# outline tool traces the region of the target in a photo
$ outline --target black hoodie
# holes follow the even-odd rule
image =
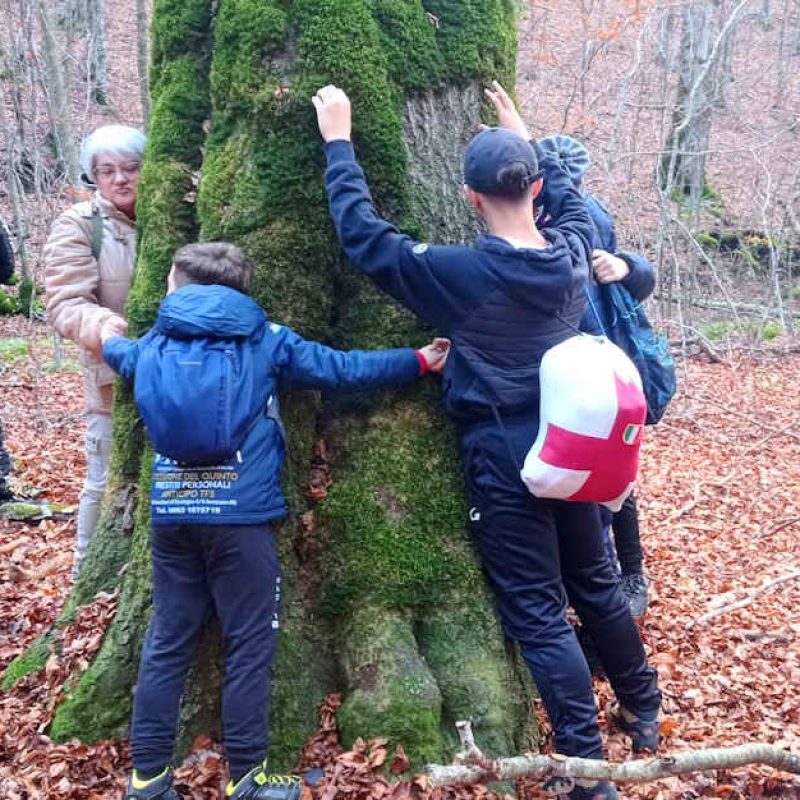
[[[454,345],[444,371],[445,408],[462,425],[492,417],[493,403],[504,417],[537,418],[539,399],[538,367],[544,351],[575,334],[586,304],[584,288],[588,279],[593,225],[583,199],[555,158],[543,157],[540,162],[545,174],[544,205],[553,220],[543,233],[550,245],[543,249],[521,249],[496,236],[481,236],[474,247],[423,244],[416,242],[379,217],[373,205],[363,173],[350,142],[336,141],[326,144],[327,166],[326,179],[332,216],[340,240],[351,262],[383,289],[427,323],[451,338]]]

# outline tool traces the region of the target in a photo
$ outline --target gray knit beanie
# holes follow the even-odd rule
[[[584,175],[590,166],[591,162],[587,149],[575,139],[566,135],[555,135],[540,139],[537,144],[547,154],[555,154],[563,164],[569,176],[576,185],[580,184]]]

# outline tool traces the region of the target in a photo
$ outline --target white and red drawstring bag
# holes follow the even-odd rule
[[[647,409],[639,372],[625,353],[605,337],[581,334],[570,338],[548,350],[542,358],[540,369],[540,426],[537,438],[527,455],[521,473],[522,479],[531,493],[537,497],[600,503],[617,512],[634,487],[638,471],[639,452]]]

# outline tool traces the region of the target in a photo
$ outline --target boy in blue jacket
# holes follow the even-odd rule
[[[169,441],[206,440],[212,445],[220,437],[214,422],[220,403],[216,394],[195,398],[186,381],[202,382],[209,376],[199,373],[217,362],[203,358],[222,342],[224,358],[240,365],[235,385],[227,396],[228,404],[251,395],[260,411],[233,453],[217,466],[190,466],[156,454],[153,467],[152,512],[153,616],[146,635],[134,701],[131,740],[133,768],[125,800],[177,800],[170,767],[176,736],[180,698],[201,627],[212,609],[219,616],[225,644],[225,675],[223,689],[223,732],[231,779],[225,795],[236,800],[299,800],[298,778],[266,774],[270,676],[279,621],[281,578],[272,523],[286,513],[278,479],[286,448],[274,398],[283,387],[356,390],[409,383],[426,371],[441,371],[448,343],[440,339],[418,351],[411,349],[342,352],[305,340],[288,328],[270,323],[264,312],[249,296],[253,269],[241,251],[229,243],[204,243],[185,246],[175,254],[167,291],[154,327],[137,342],[102,331],[104,360],[126,380],[134,383],[139,407],[164,412],[148,427]],[[180,355],[164,369],[170,349]],[[218,377],[224,381],[225,360]]]
[[[584,187],[583,180],[591,162],[587,149],[574,138],[564,135],[542,138],[538,143],[541,148],[557,157],[577,188],[582,191],[593,224],[592,279],[589,283],[593,306],[587,309],[581,322],[581,329],[594,335],[603,331],[594,309],[601,313],[603,303],[599,284],[620,283],[638,303],[643,303],[655,288],[655,270],[653,264],[641,254],[618,250],[613,218],[604,204]],[[625,501],[620,511],[613,514],[611,524],[622,577],[622,588],[628,599],[632,615],[639,618],[645,613],[648,602],[648,582],[643,570],[643,558],[635,493],[631,493]]]
[[[639,634],[605,552],[597,505],[532,497],[520,479],[520,466],[539,429],[539,363],[546,350],[574,335],[586,308],[584,293],[591,250],[592,224],[584,203],[556,159],[537,153],[524,137],[499,127],[481,131],[467,146],[464,165],[466,197],[491,231],[473,247],[418,244],[377,215],[351,143],[350,102],[342,90],[328,85],[313,98],[327,159],[326,183],[334,226],[350,261],[379,286],[427,323],[451,336],[454,345],[444,369],[444,405],[459,427],[461,453],[470,497],[471,530],[496,600],[505,635],[517,641],[550,717],[558,753],[602,759],[602,745],[590,672],[573,630],[566,620],[566,590],[585,625],[592,631],[636,751],[657,747],[660,698],[655,670],[648,666]],[[552,787],[571,800],[610,800],[617,797],[613,784],[604,782]],[[544,190],[543,203],[555,221],[549,229],[540,231],[533,220],[533,199]],[[501,119],[516,111],[498,84],[489,94]]]

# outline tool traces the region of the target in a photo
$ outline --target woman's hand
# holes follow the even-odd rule
[[[628,264],[625,260],[606,251],[598,249],[594,249],[592,255],[592,262],[593,270],[598,281],[605,284],[622,281],[630,274],[630,268]]]
[[[316,110],[319,129],[323,139],[327,142],[338,140],[350,140],[352,124],[351,119],[351,105],[349,99],[344,91],[332,85],[321,88],[312,98],[312,102]]]
[[[115,315],[105,321],[101,327],[99,336],[100,336],[101,345],[104,345],[107,340],[115,336],[125,336],[128,329],[128,324],[122,317]]]
[[[485,93],[492,103],[495,109],[500,127],[508,129],[523,137],[526,141],[530,141],[531,137],[525,124],[519,114],[513,101],[498,81],[492,81],[493,90],[486,88]]]
[[[450,349],[451,343],[448,338],[437,337],[428,345],[420,349],[420,352],[424,358],[427,364],[427,370],[433,373],[440,374],[443,369]]]

